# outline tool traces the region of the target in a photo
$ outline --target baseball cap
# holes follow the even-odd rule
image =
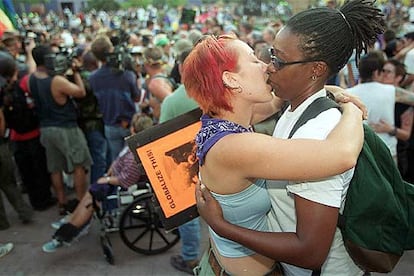
[[[1,42],[5,42],[9,40],[16,39],[22,38],[21,37],[17,32],[9,31],[5,31],[1,37]]]
[[[159,37],[161,38],[156,38],[155,41],[155,45],[159,47],[163,47],[169,44],[170,42],[168,38],[166,37]]]

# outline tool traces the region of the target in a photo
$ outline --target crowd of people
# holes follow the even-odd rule
[[[175,26],[168,18],[179,17],[180,11],[159,12],[154,8],[123,11],[115,13],[95,12],[74,14],[66,10],[59,16],[54,13],[21,15],[19,32],[10,31],[1,34],[0,65],[1,82],[0,113],[0,188],[23,223],[29,225],[35,213],[57,206],[56,222],[52,223],[57,230],[43,248],[44,252],[53,252],[86,232],[93,212],[91,200],[103,200],[95,195],[99,192],[110,193],[114,186],[128,187],[142,177],[133,163],[132,153],[125,147],[125,137],[199,107],[203,110],[202,131],[197,137],[201,183],[211,190],[231,222],[237,224],[240,218],[231,218],[230,209],[235,208],[247,218],[242,227],[254,227],[257,231],[272,232],[276,235],[229,234],[202,206],[200,212],[210,225],[211,247],[200,265],[200,222],[198,218],[180,226],[181,253],[170,258],[172,267],[190,274],[233,273],[242,275],[254,271],[260,274],[275,275],[281,271],[311,275],[313,269],[332,276],[340,268],[360,273],[341,246],[340,234],[335,229],[338,210],[342,207],[350,177],[362,143],[361,111],[350,103],[343,104],[343,116],[336,110],[325,111],[316,121],[297,132],[293,137],[301,140],[285,140],[293,124],[313,98],[326,96],[325,84],[335,85],[359,97],[368,110],[368,122],[389,147],[404,179],[414,183],[414,142],[412,134],[414,113],[414,6],[404,6],[397,0],[381,5],[364,0],[353,0],[343,6],[327,0],[324,7],[309,9],[290,18],[262,18],[243,16],[227,7],[211,7]],[[10,228],[0,194],[0,231]],[[216,124],[226,125],[227,132],[218,138],[207,134],[217,133]],[[13,249],[13,244],[0,245],[0,257]],[[309,182],[323,177],[330,190]],[[287,232],[296,230],[304,239],[295,241]],[[240,198],[250,198],[253,202],[243,201],[243,206],[234,205]],[[307,181],[294,186],[280,180]],[[209,194],[199,191],[197,200],[201,202]],[[16,108],[17,100],[24,101],[24,108]],[[73,186],[74,194],[67,194],[67,185]],[[253,134],[253,130],[271,135]],[[17,184],[17,177],[21,177],[21,188]],[[333,261],[339,255],[343,263]],[[28,203],[21,194],[27,192]],[[277,165],[277,171],[267,164]],[[294,152],[301,152],[300,160]],[[255,207],[246,211],[249,204]],[[276,117],[280,117],[275,129]]]

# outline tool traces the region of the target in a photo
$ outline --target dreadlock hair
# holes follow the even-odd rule
[[[294,34],[298,36],[300,40],[300,47],[306,59],[318,60],[323,61],[328,65],[330,75],[334,75],[340,71],[342,67],[346,65],[355,48],[356,62],[357,63],[362,52],[367,52],[368,48],[374,44],[378,35],[384,32],[385,26],[383,15],[379,9],[374,6],[375,0],[347,0],[339,10],[325,7],[306,10],[295,15],[286,23],[286,27]]]

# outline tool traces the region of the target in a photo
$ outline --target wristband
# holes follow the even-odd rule
[[[107,184],[110,184],[110,176],[106,176],[106,180]]]
[[[393,127],[395,128],[391,131],[387,133],[391,136],[396,136],[397,132],[397,127]]]

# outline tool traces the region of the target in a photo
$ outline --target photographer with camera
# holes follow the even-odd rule
[[[78,106],[79,114],[78,123],[85,135],[93,162],[90,172],[90,183],[95,183],[99,177],[101,177],[107,170],[107,156],[108,148],[104,133],[103,116],[99,109],[97,100],[93,92],[90,88],[88,80],[90,74],[98,68],[98,61],[90,50],[85,51],[85,48],[76,48],[76,57],[82,64],[80,73],[84,82],[86,93],[86,97],[79,99],[75,99]]]
[[[22,37],[18,34],[12,31],[8,31],[2,34],[0,46],[5,50],[10,53],[10,55],[17,61],[18,76],[19,80],[25,74],[34,72],[36,67],[31,51],[35,46],[35,38],[32,36],[27,36],[22,42]],[[25,55],[21,55],[23,51]]]
[[[122,61],[123,53],[114,52],[114,47],[109,37],[105,35],[101,35],[94,40],[91,45],[92,52],[95,56],[102,64],[100,68],[92,73],[89,78],[89,84],[97,99],[99,108],[103,115],[105,136],[107,140],[109,149],[109,156],[107,165],[109,166],[123,148],[125,143],[124,138],[130,135],[129,128],[132,117],[136,111],[135,102],[139,100],[139,92],[137,84],[137,78],[133,71],[127,70],[120,70],[119,66],[119,61],[115,63],[107,61],[113,61],[114,57],[120,56]]]
[[[86,171],[90,166],[92,162],[91,158],[85,137],[77,122],[78,114],[75,104],[72,98],[82,98],[86,94],[84,85],[79,72],[79,65],[75,58],[72,63],[73,78],[74,82],[71,82],[63,76],[57,75],[50,71],[51,65],[46,63],[54,59],[56,56],[48,45],[39,45],[33,49],[32,54],[37,66],[36,70],[29,78],[29,89],[34,99],[34,104],[38,114],[40,122],[40,140],[42,144],[46,149],[46,155],[48,171],[51,173],[52,184],[55,190],[59,205],[59,213],[63,215],[67,212],[67,200],[64,189],[63,176],[63,171],[69,174],[73,173],[74,177],[74,186],[77,199],[80,200],[84,195],[87,189]]]

